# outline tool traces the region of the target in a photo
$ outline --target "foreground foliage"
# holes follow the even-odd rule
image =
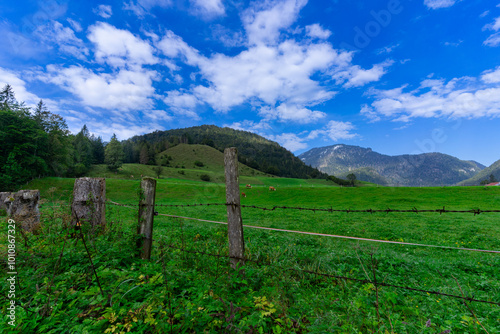
[[[65,193],[72,187],[70,181],[58,183],[58,189],[42,189],[42,196],[48,200],[42,207],[43,221],[38,234],[18,235],[19,291],[16,333],[341,333],[481,333],[483,325],[490,333],[500,332],[500,307],[491,304],[465,303],[458,299],[388,287],[377,287],[372,283],[338,279],[304,272],[310,271],[372,281],[375,277],[384,283],[458,295],[464,294],[479,299],[500,302],[500,261],[498,255],[442,249],[368,243],[249,229],[245,229],[246,257],[250,259],[243,268],[244,276],[229,268],[227,258],[227,234],[225,226],[159,216],[155,218],[153,256],[148,262],[136,258],[136,209],[107,205],[107,228],[93,232],[85,225],[81,231],[69,227],[69,210]],[[243,209],[244,224],[449,246],[490,249],[500,249],[498,217],[493,214],[379,214],[315,213],[296,211],[267,212]],[[247,190],[243,204],[265,205],[296,205],[322,207],[332,204],[352,208],[406,208],[410,205],[420,208],[438,208],[438,204],[459,209],[491,209],[499,205],[500,191],[480,188],[434,188],[422,189],[299,187],[280,188],[275,192],[257,186]],[[167,204],[224,202],[223,187],[205,183],[181,184],[160,180],[157,192],[157,204]],[[225,221],[225,207],[157,207],[161,213]],[[133,205],[137,204],[136,192],[138,184],[121,180],[108,180],[107,198]],[[101,292],[83,243],[83,234],[100,282]],[[0,332],[12,330],[4,319],[0,324]],[[1,253],[6,252],[6,245],[2,242]],[[4,302],[1,306],[4,315],[6,306]]]

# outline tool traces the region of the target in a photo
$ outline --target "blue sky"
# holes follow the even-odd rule
[[[304,0],[139,0],[117,1],[20,0],[0,3],[0,85],[12,84],[18,98],[32,107],[42,98],[51,111],[62,115],[75,133],[86,123],[90,131],[108,140],[114,132],[121,139],[153,131],[205,124],[212,124],[255,132],[279,143],[298,155],[311,148],[341,143],[370,147],[375,151],[389,155],[440,152],[489,165],[499,159],[500,123],[500,2],[473,0],[405,0],[363,1],[337,0],[324,1]]]

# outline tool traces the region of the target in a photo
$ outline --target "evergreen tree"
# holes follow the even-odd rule
[[[124,157],[124,153],[123,148],[121,144],[117,139],[114,133],[110,142],[106,145],[105,152],[105,162],[110,170],[115,171],[122,166]]]
[[[72,154],[72,148],[70,142],[69,131],[64,118],[59,115],[51,113],[43,102],[43,100],[40,100],[33,114],[33,118],[38,125],[48,134],[47,161],[51,175],[64,176],[72,165],[73,163],[71,158]]]
[[[93,164],[103,164],[105,161],[105,146],[100,136],[98,137],[97,137],[93,135],[90,138],[90,140],[92,147],[93,158],[92,161]]]
[[[148,164],[149,162],[149,151],[148,146],[145,142],[141,147],[140,152],[139,163],[142,164]]]
[[[46,106],[43,102],[43,100],[40,100],[35,109],[33,119],[46,131],[47,131],[48,125],[47,123],[50,117],[50,112],[49,112],[47,107]]]
[[[73,141],[74,153],[74,170],[73,174],[76,176],[80,176],[86,173],[89,169],[91,165],[93,158],[92,145],[89,137],[90,135],[87,127],[84,125],[79,133],[75,136]]]
[[[18,103],[16,99],[15,100],[15,95],[12,88],[8,83],[2,90],[0,93],[0,108],[4,110],[15,110]]]
[[[45,175],[48,171],[46,160],[47,139],[47,135],[34,120],[24,113],[18,113],[14,111],[2,104],[0,110],[0,191],[13,190],[19,185],[35,177]]]

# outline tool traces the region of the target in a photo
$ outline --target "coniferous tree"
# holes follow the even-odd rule
[[[123,148],[121,144],[117,139],[114,133],[110,141],[106,146],[105,151],[105,162],[110,170],[115,171],[122,166],[123,162],[124,156]]]
[[[75,136],[73,140],[74,154],[74,176],[80,176],[86,173],[89,169],[91,165],[93,157],[92,150],[92,145],[89,138],[90,134],[86,125],[84,125],[79,133]]]
[[[149,151],[148,146],[145,142],[141,147],[140,152],[139,163],[142,164],[148,164],[149,162]]]
[[[93,158],[92,161],[93,164],[103,164],[105,161],[105,146],[100,136],[98,137],[91,135],[90,140],[92,147]]]
[[[35,177],[45,175],[48,171],[46,160],[47,139],[47,135],[39,125],[29,115],[29,113],[19,113],[11,109],[8,105],[2,104],[0,110],[0,152],[0,191],[5,190],[12,190],[17,186]]]

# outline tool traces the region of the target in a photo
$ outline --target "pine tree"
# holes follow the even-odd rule
[[[122,166],[124,157],[124,153],[123,148],[121,144],[117,139],[114,133],[110,141],[106,146],[105,151],[105,162],[110,170],[115,171]]]
[[[105,149],[104,144],[101,137],[97,137],[93,135],[90,138],[91,146],[92,144],[93,158],[92,163],[95,164],[103,164],[105,161]]]
[[[90,141],[88,128],[84,125],[79,133],[75,136],[73,140],[74,154],[74,176],[80,176],[86,173],[89,169],[92,163],[93,156],[92,149],[92,145]]]

